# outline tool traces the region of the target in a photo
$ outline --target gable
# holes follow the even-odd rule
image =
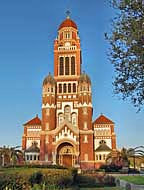
[[[71,127],[65,124],[64,126],[60,128],[56,135],[55,140],[56,138],[56,142],[60,141],[65,139],[74,141],[75,143],[77,140],[77,135],[74,130],[71,129]]]

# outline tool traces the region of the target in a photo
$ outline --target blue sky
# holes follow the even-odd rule
[[[104,38],[104,32],[110,31],[110,21],[114,14],[113,10],[108,5],[108,1],[104,0],[91,1],[85,0],[4,0],[0,0],[0,130],[0,146],[4,145],[20,145],[23,128],[22,124],[33,117],[38,113],[41,117],[41,99],[42,81],[49,71],[53,74],[53,42],[57,34],[57,29],[59,25],[65,18],[65,13],[68,8],[71,12],[71,18],[77,23],[81,40],[83,66],[83,70],[88,73],[92,80],[93,100],[93,106],[94,110],[93,115],[93,121],[100,113],[104,114],[115,122],[115,129],[117,136],[117,141],[118,147],[126,146],[127,147],[131,147],[144,144],[143,140],[144,128],[144,112],[136,113],[137,110],[128,102],[124,102],[113,94],[112,82],[114,77],[114,73],[113,68],[106,55],[109,46],[107,42]]]

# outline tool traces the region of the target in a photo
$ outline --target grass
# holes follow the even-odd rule
[[[144,176],[120,176],[122,177],[118,177],[121,179],[129,182],[137,185],[144,185]]]
[[[82,188],[79,190],[124,190],[124,189],[116,187],[106,187],[102,188]]]
[[[21,167],[19,168],[2,168],[0,169],[0,173],[7,174],[15,174],[17,173],[21,175],[22,173],[22,175],[26,173],[30,175],[36,172],[41,171],[43,173],[58,174],[63,174],[61,173],[66,174],[68,173],[68,170],[62,169],[57,169],[41,168],[33,168]]]

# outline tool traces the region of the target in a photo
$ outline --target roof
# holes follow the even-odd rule
[[[25,125],[41,125],[41,120],[38,116],[37,114],[36,117],[29,121],[24,124]]]
[[[111,151],[111,148],[110,148],[105,144],[104,143],[100,145],[95,151],[99,152],[106,151]]]
[[[46,76],[43,82],[43,85],[46,85],[48,83],[54,85],[56,84],[54,83],[56,83],[54,78],[49,72],[48,76]]]
[[[64,27],[72,27],[76,29],[77,29],[77,26],[75,22],[73,21],[68,17],[60,24],[59,29],[59,30]]]
[[[37,147],[37,143],[35,142],[33,142],[31,146],[27,149],[24,151],[26,152],[39,153],[40,151],[41,150]]]
[[[92,84],[91,83],[90,77],[85,73],[82,73],[79,78],[79,83],[83,83],[84,82]]]
[[[97,124],[114,124],[114,122],[106,117],[107,116],[101,115],[92,123]]]

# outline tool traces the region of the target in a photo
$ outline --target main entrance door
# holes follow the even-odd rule
[[[63,155],[62,158],[63,164],[61,164],[68,167],[72,167],[72,155]]]
[[[60,145],[57,150],[57,163],[60,165],[67,166],[65,167],[70,167],[74,166],[75,162],[74,147],[69,143],[64,143]]]

